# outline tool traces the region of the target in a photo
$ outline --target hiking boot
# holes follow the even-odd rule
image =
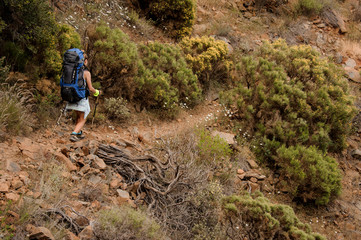
[[[80,140],[81,140],[77,135],[73,135],[68,139],[72,142],[76,142]]]
[[[79,132],[79,134],[78,132],[76,136],[80,139],[82,139],[86,137],[84,136],[82,131]]]
[[[73,142],[76,142],[84,138],[85,137],[81,134],[84,132],[80,131],[79,133],[73,132],[72,131],[71,136],[69,140]]]

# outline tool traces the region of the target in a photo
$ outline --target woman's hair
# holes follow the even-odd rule
[[[86,55],[85,50],[82,49],[81,51],[83,52],[84,60],[87,60],[88,58],[87,53]]]

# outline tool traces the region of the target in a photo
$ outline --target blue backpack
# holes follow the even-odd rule
[[[84,53],[80,50],[76,48],[67,50],[64,54],[62,72],[62,76],[60,80],[61,91],[61,95],[62,99],[71,103],[75,103],[79,101],[84,98],[87,98],[89,94],[87,87],[86,82],[83,75],[85,67],[84,64]]]

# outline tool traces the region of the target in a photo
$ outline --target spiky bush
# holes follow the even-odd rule
[[[240,66],[241,81],[238,87],[227,94],[223,95],[228,102],[236,103],[235,107],[238,109],[238,118],[245,123],[245,128],[256,138],[255,145],[255,152],[260,159],[274,166],[278,164],[277,151],[283,144],[287,147],[295,146],[296,148],[314,146],[321,151],[312,151],[320,156],[314,158],[316,162],[311,162],[301,159],[304,171],[309,171],[319,164],[326,168],[328,160],[324,156],[328,151],[337,152],[345,148],[345,140],[351,126],[350,122],[355,112],[352,98],[348,92],[348,84],[343,78],[342,71],[326,59],[320,57],[318,53],[309,46],[288,46],[283,39],[272,43],[265,43],[256,57],[251,56],[243,58]],[[309,184],[313,184],[308,190],[310,198],[323,203],[327,202],[314,191],[321,184],[330,184],[330,189],[337,189],[332,185],[341,183],[329,181],[327,176]],[[331,175],[337,175],[336,168],[331,167],[327,173]],[[338,191],[331,191],[332,196]],[[291,169],[287,168],[285,174]]]
[[[277,150],[277,165],[281,167],[282,174],[293,182],[292,186],[289,190],[295,195],[308,199],[315,200],[316,204],[327,204],[329,201],[331,196],[336,196],[340,194],[341,190],[341,175],[336,160],[333,158],[324,154],[314,146],[308,147],[296,145],[296,146],[287,147],[284,145]],[[312,192],[312,196],[309,196],[308,192]]]
[[[227,60],[228,52],[228,48],[225,42],[220,40],[216,40],[212,37],[205,36],[200,38],[184,38],[179,44],[183,51],[185,55],[187,62],[199,78],[199,80],[203,85],[208,86],[212,81],[217,82],[222,82],[227,76],[231,66],[231,61]]]
[[[146,45],[143,44],[139,46],[142,62],[139,66],[137,81],[138,84],[137,97],[142,100],[142,105],[169,110],[176,108],[180,102],[189,105],[194,105],[201,98],[201,90],[198,85],[197,76],[193,74],[192,70],[188,68],[185,60],[179,47],[171,44],[164,44],[157,42],[153,42]]]
[[[146,215],[146,213],[140,210],[136,210],[129,207],[124,207],[119,208],[115,208],[107,210],[102,210],[98,213],[98,217],[95,223],[94,230],[95,235],[100,239],[109,240],[121,240],[130,239],[139,240],[137,239],[151,240],[166,239],[165,233],[161,230],[159,225],[152,219]]]
[[[190,35],[195,18],[195,14],[196,4],[194,0],[146,0],[144,1],[139,1],[144,9],[148,12],[148,16],[154,20],[157,24],[163,26],[173,37],[180,38]]]
[[[227,196],[223,200],[223,206],[225,213],[223,227],[230,239],[242,239],[246,238],[251,239],[301,239],[324,240],[327,238],[319,234],[311,232],[311,227],[307,224],[302,223],[297,217],[290,206],[279,204],[273,204],[265,197],[261,193],[257,193],[252,196],[248,194]]]
[[[129,99],[133,98],[136,87],[134,83],[134,77],[137,71],[137,69],[139,58],[136,44],[130,40],[128,36],[121,30],[116,28],[112,29],[104,24],[100,24],[99,26],[94,26],[88,30],[89,44],[89,52],[88,50],[89,57],[92,61],[89,64],[93,74],[102,80],[100,82],[104,88],[104,92],[109,94],[114,97],[117,96],[121,96]]]

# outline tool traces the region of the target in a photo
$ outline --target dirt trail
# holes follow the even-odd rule
[[[222,113],[221,105],[215,101],[209,101],[204,104],[198,106],[193,109],[182,109],[177,119],[173,120],[152,119],[149,115],[140,113],[136,115],[131,123],[128,123],[117,126],[106,124],[98,124],[98,126],[91,127],[90,121],[86,124],[84,132],[89,135],[89,138],[93,138],[105,140],[116,140],[116,138],[125,138],[125,139],[140,143],[142,141],[147,145],[156,140],[156,138],[171,136],[175,136],[179,133],[184,132],[198,126],[208,126],[213,125]]]

